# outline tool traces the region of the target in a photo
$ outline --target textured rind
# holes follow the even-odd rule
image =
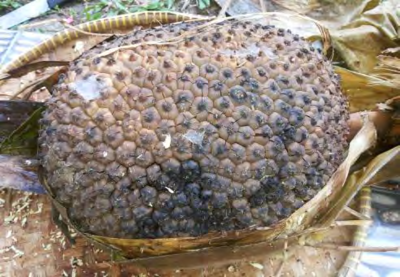
[[[213,231],[225,231],[257,226],[269,226],[286,217],[314,196],[324,185],[345,157],[348,113],[346,100],[341,92],[338,76],[334,73],[330,62],[303,40],[289,31],[255,23],[229,20],[202,28],[196,23],[180,23],[137,32],[101,45],[86,53],[72,65],[55,89],[42,121],[43,127],[40,140],[45,176],[57,199],[67,207],[71,219],[84,231],[99,235],[126,238],[143,238],[197,236]],[[109,48],[132,45],[131,49],[124,49],[103,57],[96,56]],[[179,37],[163,44],[150,42]]]

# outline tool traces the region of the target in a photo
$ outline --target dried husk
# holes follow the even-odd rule
[[[192,238],[154,239],[122,239],[98,236],[82,233],[87,238],[115,252],[118,259],[127,259],[150,258],[155,262],[162,263],[163,259],[171,255],[196,252],[209,253],[216,255],[240,247],[250,249],[249,245],[269,244],[280,245],[285,241],[297,238],[302,235],[307,236],[311,233],[326,229],[331,225],[345,206],[347,206],[363,185],[375,175],[379,169],[396,157],[396,150],[384,156],[379,156],[364,170],[355,172],[350,175],[350,168],[364,152],[372,148],[376,142],[376,128],[366,116],[363,127],[350,144],[348,156],[323,189],[312,199],[288,218],[269,228],[249,229],[240,231],[221,233],[211,233],[201,237]],[[337,70],[342,76],[342,84],[346,93],[350,95],[349,99],[351,111],[359,111],[371,108],[376,104],[399,94],[399,90],[389,90],[387,85],[382,85],[371,87],[371,77],[346,70]],[[307,37],[312,40],[318,39],[319,24],[313,20],[300,16],[288,22],[282,14],[275,13],[250,16],[248,15],[242,17],[257,19],[261,17],[267,18],[269,22],[278,23],[292,29],[294,23],[304,22],[303,28],[298,28]],[[46,181],[42,179],[42,183],[47,187],[49,195],[55,205],[62,215],[74,228],[78,229],[68,218],[65,208],[57,202],[51,194]],[[367,97],[371,98],[366,101],[359,101]],[[312,28],[306,28],[307,32],[304,32],[304,25]],[[58,51],[64,51],[62,46]]]
[[[335,71],[341,76],[342,82],[341,82],[343,91],[347,96],[349,100],[350,112],[357,112],[367,110],[375,110],[377,103],[384,103],[388,99],[400,95],[400,87],[393,87],[391,84],[376,76],[367,75],[336,66]]]

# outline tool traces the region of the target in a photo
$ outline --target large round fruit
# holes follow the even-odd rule
[[[67,73],[55,88],[43,117],[40,144],[45,177],[58,201],[67,208],[70,219],[83,231],[94,234],[124,238],[145,238],[197,236],[211,232],[243,229],[252,226],[269,226],[288,216],[310,199],[323,187],[345,157],[348,145],[346,141],[348,112],[346,100],[341,91],[338,76],[334,73],[331,63],[307,42],[289,31],[272,26],[233,20],[201,27],[200,23],[181,23],[143,30],[106,42],[85,54],[71,65]],[[115,47],[121,48],[103,57],[98,54]]]

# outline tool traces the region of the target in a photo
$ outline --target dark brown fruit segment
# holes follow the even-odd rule
[[[137,32],[96,47],[71,65],[70,69],[55,88],[53,97],[47,104],[40,141],[46,177],[57,198],[67,208],[72,220],[84,231],[99,235],[126,238],[144,238],[198,236],[213,231],[237,230],[253,226],[269,226],[288,216],[310,199],[322,188],[344,158],[348,146],[346,141],[348,112],[346,99],[341,93],[339,80],[330,63],[315,49],[290,31],[256,23],[228,20],[222,23],[200,28],[198,23],[181,23]],[[137,44],[130,49],[122,49],[108,56],[100,57],[96,55],[110,48]],[[179,37],[166,43],[150,42]]]

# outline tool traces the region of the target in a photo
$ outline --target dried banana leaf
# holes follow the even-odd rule
[[[400,158],[400,146],[391,149],[383,153],[378,156],[370,163],[366,169],[366,171],[370,172],[371,176],[368,176],[368,180],[362,181],[367,185],[378,185],[385,182],[392,181],[400,181],[400,174],[399,170]],[[363,177],[364,179],[367,179],[367,177]]]
[[[383,103],[387,100],[400,95],[400,87],[395,87],[381,78],[356,72],[339,67],[335,67],[335,72],[341,76],[341,84],[344,92],[348,97],[351,112],[355,112],[375,109],[378,103]]]
[[[30,95],[30,90],[38,84],[38,80],[45,81],[52,76],[62,68],[58,67],[48,67],[33,71],[21,77],[16,78],[12,78],[5,80],[0,80],[0,100],[4,100],[17,99],[22,100],[22,99],[35,101],[42,102],[46,100],[50,95],[48,91],[40,90],[36,90],[34,95]],[[28,99],[27,96],[31,96]]]
[[[396,89],[400,87],[400,59],[396,57],[390,56],[380,55],[376,58],[378,59],[378,63],[374,71],[373,70],[373,75],[376,76],[382,80],[381,83],[383,83],[386,85]]]
[[[43,104],[41,103],[17,101],[0,101],[0,153],[5,154],[22,155],[35,155],[37,150],[37,142],[39,125],[38,121],[41,116],[41,112],[43,111]]]
[[[342,26],[352,22],[361,14],[375,7],[379,4],[380,0],[360,0],[346,1],[324,0],[314,0],[308,1],[302,0],[298,1],[282,0],[270,0],[274,3],[289,10],[308,16],[317,20],[331,30],[340,28]]]
[[[295,1],[291,0],[270,0],[266,1],[252,0],[237,1],[221,0],[215,1],[222,7],[229,2],[231,2],[226,12],[231,16],[235,16],[245,14],[264,12],[290,12],[307,16],[317,20],[330,29],[337,29],[344,25],[350,23],[363,13],[378,6],[380,1],[376,0],[360,0],[346,1],[324,0],[299,0]],[[265,2],[265,9],[263,12],[262,2]]]
[[[349,29],[344,29],[337,31],[332,31],[331,33],[333,46],[336,53],[340,55],[340,59],[344,61],[347,67],[358,72],[367,74],[373,70],[377,62],[376,56],[386,49],[398,45],[389,38],[382,36],[381,30],[373,26],[366,24]]]
[[[65,66],[69,64],[69,62],[63,61],[41,61],[37,62],[31,63],[23,67],[22,67],[12,70],[5,74],[3,74],[4,76],[0,78],[0,80],[4,80],[12,78],[16,78],[21,77],[29,73],[34,71],[44,69],[42,68],[52,67]]]
[[[373,70],[377,62],[376,58],[380,53],[386,49],[398,46],[400,18],[397,12],[398,6],[398,1],[375,1],[346,1],[337,5],[337,1],[329,1],[340,9],[351,11],[344,19],[337,16],[335,20],[337,24],[331,25],[332,21],[326,21],[322,16],[326,16],[329,18],[331,11],[337,9],[332,7],[331,9],[327,8],[321,9],[321,16],[318,16],[314,13],[308,13],[307,15],[319,21],[321,25],[327,27],[330,31],[336,60],[344,61],[349,68],[360,73],[369,73]],[[352,10],[349,6],[354,5]]]

